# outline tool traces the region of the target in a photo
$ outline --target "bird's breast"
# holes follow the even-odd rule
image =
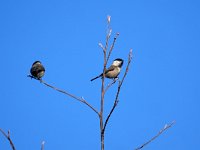
[[[107,78],[116,78],[119,74],[120,72],[120,68],[118,67],[117,66],[114,70],[110,71],[107,72],[106,75]]]

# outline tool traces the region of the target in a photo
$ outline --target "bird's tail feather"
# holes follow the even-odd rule
[[[102,74],[100,74],[100,75],[96,77],[91,79],[90,81],[92,81],[102,76]]]

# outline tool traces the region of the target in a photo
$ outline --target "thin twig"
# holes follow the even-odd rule
[[[104,49],[106,53],[108,47],[109,41],[112,31],[112,30],[110,26],[110,22],[111,16],[108,15],[107,18],[107,31],[106,40],[105,49]]]
[[[76,96],[65,91],[57,88],[58,87],[55,87],[47,83],[43,80],[39,80],[40,82],[49,87],[57,91],[69,96],[70,97],[71,97],[79,101],[80,102],[84,103],[86,105],[90,108],[99,116],[99,112],[90,104],[84,99]],[[28,77],[34,78],[35,80],[35,78],[30,75]]]
[[[172,121],[168,126],[167,124],[164,126],[165,127],[161,129],[158,133],[158,134],[153,137],[148,141],[143,144],[134,150],[139,150],[143,148],[143,147],[147,145],[157,138],[165,131],[169,128],[173,126],[172,125],[176,124],[175,123],[175,121]]]
[[[47,86],[57,91],[67,95],[85,104],[90,108],[96,113],[97,113],[98,117],[99,116],[99,112],[91,105],[84,99],[82,98],[80,98],[65,91],[57,88],[49,84],[42,80],[41,79],[41,83],[42,83]]]
[[[117,98],[114,102],[113,106],[109,114],[106,119],[105,123],[104,124],[103,131],[101,132],[105,133],[105,130],[108,122],[113,112],[119,101]]]
[[[128,72],[129,68],[132,58],[132,48],[129,53],[127,67],[126,65],[126,70],[121,81],[119,81],[118,89],[117,92],[113,106],[111,110],[106,119],[105,124],[104,122],[103,133],[104,133],[108,122],[111,116],[119,101],[118,97],[119,97],[120,90],[126,76]]]
[[[5,136],[10,143],[10,147],[11,146],[13,150],[16,150],[14,144],[11,139],[10,136],[10,132],[9,130],[7,135],[2,129],[0,129],[1,133]]]
[[[117,33],[114,38],[113,42],[111,46],[108,54],[106,62],[107,60],[107,63],[109,59],[112,51],[114,47],[116,40],[119,35],[119,33]]]
[[[113,80],[112,79],[111,83],[108,84],[105,89],[105,94],[109,88],[120,78],[117,78]]]
[[[44,147],[45,141],[42,141],[41,146],[41,150],[44,150]]]
[[[104,52],[105,50],[105,49],[102,43],[99,42],[99,46],[103,49]]]
[[[112,28],[111,30],[109,27],[108,32],[106,39],[105,50],[107,50],[109,44],[109,40],[112,32]]]
[[[102,81],[101,90],[101,94],[100,109],[99,117],[100,121],[100,128],[101,144],[101,150],[104,150],[104,135],[102,131],[103,131],[103,124],[104,120],[103,122],[104,105],[104,97],[105,93],[104,84],[105,78],[106,64],[107,66],[106,55],[107,48],[108,46],[109,36],[107,35],[106,41],[106,45],[104,49],[103,50],[104,57],[103,72]]]
[[[112,17],[108,16],[107,17],[107,21],[108,25],[107,29],[106,42],[104,47],[100,42],[99,44],[100,46],[103,50],[103,59],[104,57],[103,71],[102,82],[101,89],[101,94],[100,109],[99,117],[100,121],[100,128],[101,144],[101,150],[104,150],[104,134],[103,129],[104,125],[103,121],[104,122],[103,120],[104,116],[103,118],[104,114],[103,116],[104,110],[104,104],[105,88],[104,90],[105,86],[104,88],[105,75],[107,63],[107,52],[109,41],[111,35],[112,29],[110,27],[110,18]]]

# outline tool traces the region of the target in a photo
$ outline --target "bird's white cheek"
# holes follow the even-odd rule
[[[112,65],[117,66],[121,65],[120,64],[120,62],[118,61],[114,61]]]

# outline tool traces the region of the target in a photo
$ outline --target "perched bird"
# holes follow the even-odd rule
[[[32,65],[32,66],[30,70],[31,75],[39,80],[43,77],[45,72],[45,68],[43,66],[40,61],[35,61]]]
[[[119,58],[118,58],[114,60],[112,64],[109,68],[105,70],[105,77],[108,78],[114,79],[117,78],[121,70],[121,68],[123,64],[123,59]],[[103,73],[98,76],[90,80],[92,81],[98,78],[103,76]]]

